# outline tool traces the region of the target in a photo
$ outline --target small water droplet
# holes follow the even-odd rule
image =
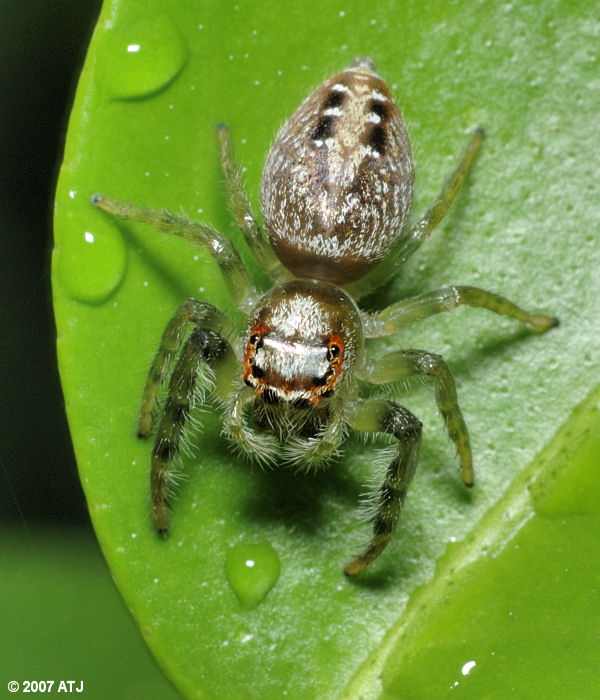
[[[280,564],[278,555],[270,543],[264,542],[257,544],[246,544],[233,547],[226,552],[225,571],[227,579],[236,596],[244,608],[250,609],[259,604],[275,584],[279,576],[280,570]]]
[[[470,660],[463,664],[461,671],[462,675],[465,676],[469,674],[476,665],[476,663],[474,660]]]
[[[80,228],[74,223],[62,231],[57,251],[58,259],[58,273],[62,284],[71,298],[88,304],[98,304],[107,300],[117,288],[124,277],[127,260],[126,248],[121,234],[112,222],[99,219],[87,221],[85,227]]]
[[[107,31],[99,51],[101,58],[100,64],[103,68],[102,83],[111,96],[122,99],[146,97],[152,95],[166,87],[180,72],[187,60],[187,47],[178,29],[165,14],[151,16]]]

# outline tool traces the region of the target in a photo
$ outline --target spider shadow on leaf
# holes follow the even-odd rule
[[[291,528],[296,528],[313,536],[318,536],[328,519],[327,509],[344,500],[344,506],[349,507],[358,503],[361,491],[360,483],[344,468],[343,458],[337,460],[326,468],[309,471],[294,469],[285,466],[263,469],[250,465],[246,466],[253,471],[254,490],[247,497],[243,505],[243,517],[259,523],[282,523]]]

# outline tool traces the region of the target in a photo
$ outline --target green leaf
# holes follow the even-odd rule
[[[415,592],[403,616],[347,689],[346,698],[366,695],[380,677],[386,698],[506,697],[517,692],[519,698],[595,697],[600,689],[600,682],[594,669],[600,646],[597,633],[600,617],[598,606],[600,545],[596,536],[600,529],[600,481],[596,470],[600,457],[600,386],[581,403],[544,451],[516,478],[502,499],[486,515],[477,528],[461,545],[451,546],[438,562],[435,581]]]
[[[77,459],[96,532],[109,566],[152,651],[173,681],[188,697],[354,697],[356,688],[368,698],[384,692],[400,696],[408,673],[413,688],[426,683],[447,650],[443,644],[419,666],[420,637],[407,633],[408,650],[394,644],[415,614],[411,597],[442,589],[454,574],[437,561],[450,545],[450,556],[465,562],[471,541],[486,542],[494,509],[513,502],[509,485],[538,467],[535,459],[598,380],[599,354],[598,138],[597,21],[594,2],[498,3],[397,2],[370,7],[360,2],[283,4],[130,1],[106,3],[92,42],[75,101],[57,193],[53,271],[60,368]],[[261,471],[240,461],[220,438],[218,416],[205,415],[193,457],[183,459],[187,475],[174,508],[171,537],[162,542],[151,529],[148,491],[149,445],[134,438],[137,406],[149,362],[168,317],[187,296],[194,295],[230,310],[222,280],[207,253],[139,226],[113,222],[89,204],[97,192],[142,205],[188,211],[239,240],[226,208],[213,126],[222,120],[229,124],[255,207],[264,157],[280,124],[320,80],[347,65],[355,55],[370,55],[391,86],[406,117],[417,163],[415,218],[431,202],[475,125],[485,126],[488,137],[471,177],[440,230],[402,269],[394,292],[409,295],[457,281],[498,291],[526,307],[559,316],[562,326],[541,337],[532,336],[511,321],[469,309],[427,320],[381,346],[424,347],[443,354],[454,372],[476,459],[476,488],[465,493],[429,387],[421,387],[401,399],[425,422],[421,463],[395,538],[381,558],[356,581],[343,577],[342,565],[369,533],[357,507],[366,484],[383,477],[372,473],[373,447],[350,438],[345,454],[330,470],[314,475]],[[271,585],[243,582],[230,566],[233,548],[251,548]],[[461,663],[480,659],[496,633],[493,624],[478,627],[477,649]],[[483,683],[471,697],[496,697],[497,677],[484,678],[480,667],[472,672]],[[550,553],[534,562],[540,579],[547,575],[554,558]],[[262,601],[252,607],[240,592],[261,591]],[[472,572],[475,583],[490,581],[483,564]],[[585,544],[584,528],[574,528],[573,537]]]

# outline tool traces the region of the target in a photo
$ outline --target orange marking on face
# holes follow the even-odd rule
[[[258,378],[253,376],[253,360],[257,345],[269,329],[265,326],[261,325],[254,327],[251,331],[244,356],[244,369],[243,380],[248,381],[251,375],[255,380],[261,382]],[[257,386],[257,396],[262,392],[262,387]]]
[[[323,385],[315,385],[310,390],[312,394],[310,400],[313,405],[317,405],[319,401],[333,391],[334,388],[343,375],[343,356],[344,346],[342,338],[338,334],[334,334],[329,338],[328,345],[328,356],[330,366],[326,381]]]
[[[328,344],[330,358],[330,367],[334,370],[328,379],[326,391],[334,389],[332,388],[341,378],[343,374],[343,363],[344,345],[341,336],[337,334],[333,334],[330,338]]]

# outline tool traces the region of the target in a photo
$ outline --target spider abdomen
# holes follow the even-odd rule
[[[261,207],[269,239],[280,261],[297,276],[321,279],[336,283],[346,283],[361,277],[386,255],[402,231],[412,204],[414,173],[411,148],[404,122],[387,86],[373,70],[369,61],[362,59],[353,66],[326,81],[302,103],[282,128],[267,158],[261,184]]]

